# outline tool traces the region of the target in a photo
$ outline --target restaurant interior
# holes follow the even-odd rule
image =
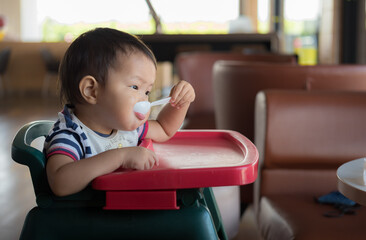
[[[199,183],[193,195],[184,187],[173,191],[174,199],[178,198],[178,210],[145,209],[131,210],[102,210],[103,222],[110,217],[103,212],[114,212],[110,219],[118,219],[120,213],[124,218],[115,222],[129,225],[119,231],[135,231],[152,222],[171,214],[181,225],[169,235],[153,235],[157,232],[166,232],[170,221],[156,221],[156,228],[147,233],[150,239],[202,239],[206,230],[210,239],[313,239],[364,239],[366,215],[366,165],[362,161],[366,154],[366,0],[224,0],[178,1],[149,0],[131,1],[107,0],[101,1],[63,0],[0,0],[0,204],[0,239],[73,239],[67,233],[75,233],[78,238],[97,239],[111,229],[97,221],[89,224],[88,215],[78,215],[83,223],[71,219],[68,225],[59,219],[68,221],[66,215],[57,219],[54,209],[47,201],[64,201],[40,191],[38,176],[46,176],[45,166],[33,166],[27,156],[42,152],[44,137],[28,144],[27,136],[32,128],[27,124],[42,120],[55,121],[63,106],[59,96],[59,65],[70,44],[83,32],[99,27],[113,28],[136,35],[151,49],[157,60],[156,80],[149,96],[151,102],[169,96],[172,86],[182,79],[189,82],[195,90],[196,98],[191,104],[181,128],[181,132],[192,131],[191,136],[222,136],[215,133],[240,135],[230,140],[239,146],[245,159],[253,157],[238,164],[212,170],[214,185]],[[195,212],[187,222],[179,213],[200,205],[210,220],[202,220],[190,236],[189,222],[202,216]],[[123,238],[114,229],[106,239],[145,239],[136,233]],[[227,170],[237,173],[238,184],[229,182],[233,175],[219,175]],[[15,136],[23,137],[20,142],[27,148],[26,153],[20,153]],[[343,169],[357,160],[357,170],[348,171],[345,178]],[[149,118],[156,118],[162,108],[154,107]],[[126,216],[135,215],[140,216],[133,224]],[[204,167],[198,167],[202,172],[202,183],[207,176]],[[230,160],[230,155],[219,155],[225,162]],[[74,229],[101,228],[91,232]],[[63,212],[86,207],[74,206]],[[37,148],[38,152],[32,154],[30,148]],[[195,199],[187,203],[190,193]],[[205,151],[197,156],[205,159]],[[181,182],[189,181],[182,176]]]

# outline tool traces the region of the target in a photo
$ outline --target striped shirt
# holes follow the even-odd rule
[[[69,156],[75,161],[85,158],[91,157],[107,150],[124,147],[137,146],[141,140],[145,138],[148,128],[148,123],[147,121],[142,125],[133,131],[128,131],[114,130],[110,135],[106,135],[93,131],[82,123],[73,113],[71,109],[65,106],[63,111],[58,114],[58,119],[49,133],[45,140],[44,149],[44,153],[47,159],[54,154],[60,154]]]

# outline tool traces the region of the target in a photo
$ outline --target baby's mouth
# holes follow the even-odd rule
[[[136,117],[140,120],[144,120],[145,119],[145,115],[141,113],[137,112],[134,112]]]
[[[134,107],[133,110],[135,114],[136,117],[140,120],[144,120],[146,116],[150,109],[150,103],[147,101],[143,101],[141,102],[137,102]]]

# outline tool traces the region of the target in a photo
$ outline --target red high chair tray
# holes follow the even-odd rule
[[[196,131],[178,131],[175,136],[168,141],[163,143],[153,143],[153,148],[159,159],[160,164],[149,170],[140,171],[132,170],[118,170],[112,173],[98,177],[92,182],[92,188],[106,191],[106,209],[177,209],[176,202],[176,189],[196,188],[220,186],[243,185],[254,182],[257,176],[258,154],[257,150],[253,143],[238,132],[223,130],[200,130]]]

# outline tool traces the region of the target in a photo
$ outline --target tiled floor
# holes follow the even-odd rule
[[[0,183],[0,240],[11,240],[19,239],[20,232],[26,215],[31,208],[35,206],[35,199],[30,175],[27,167],[15,163],[11,158],[11,143],[14,136],[18,129],[25,124],[31,121],[45,119],[54,120],[57,116],[57,112],[62,108],[56,98],[43,99],[36,96],[31,97],[21,96],[23,97],[0,98]],[[235,240],[243,239],[250,240],[259,240],[254,220],[252,208],[250,206],[245,213],[242,220],[239,233]]]

